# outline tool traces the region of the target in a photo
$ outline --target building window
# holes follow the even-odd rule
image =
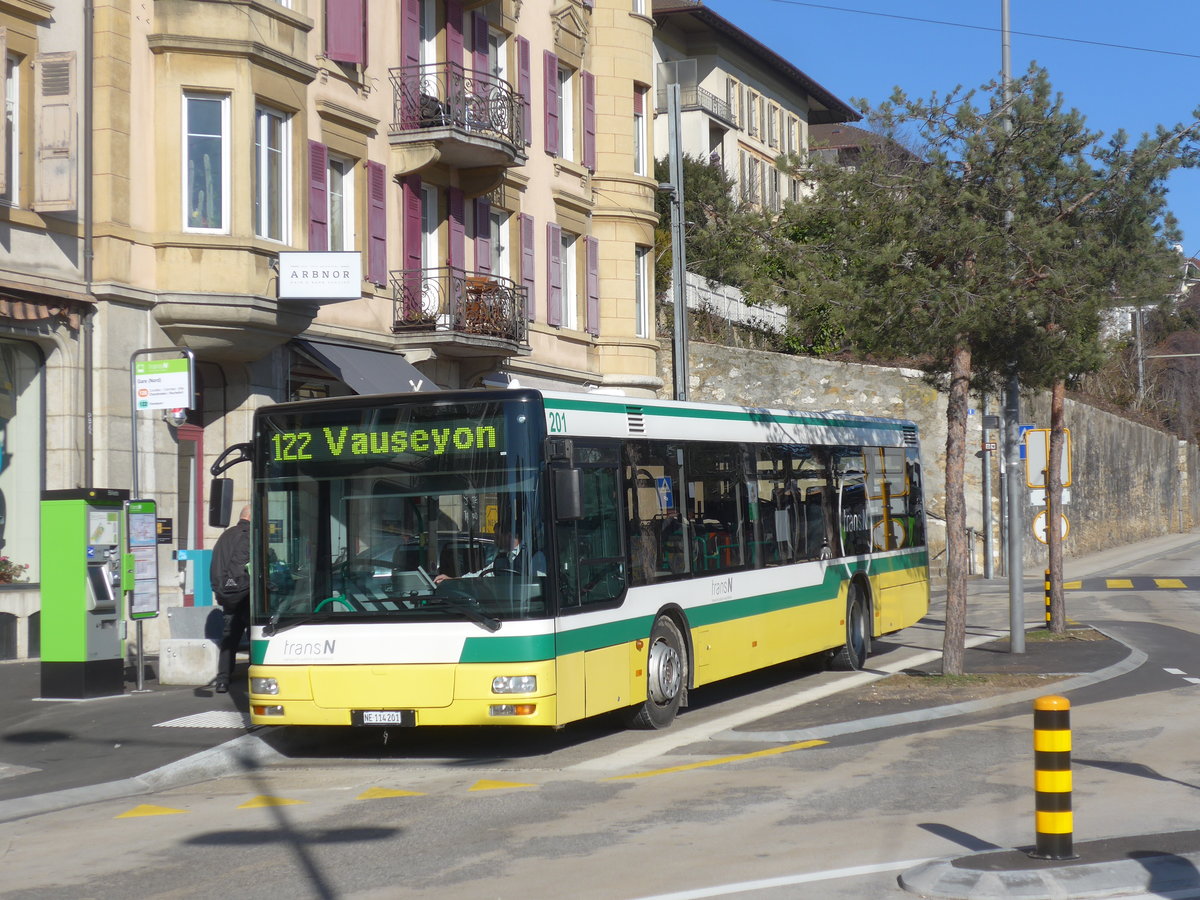
[[[421,65],[429,65],[437,62],[437,39],[438,33],[436,13],[436,0],[419,0],[420,34],[420,42],[419,59]]]
[[[286,243],[287,237],[289,198],[288,188],[290,181],[288,174],[288,117],[281,112],[265,107],[258,107],[255,112],[255,234],[259,237]]]
[[[754,136],[758,136],[758,99],[756,94],[751,91],[747,91],[747,117],[746,130],[749,135]]]
[[[768,106],[767,119],[768,143],[772,147],[778,147],[778,123],[779,109],[773,105]]]
[[[572,71],[560,66],[558,72],[558,94],[557,98],[558,126],[558,139],[559,157],[568,160],[574,160],[574,100],[572,86]]]
[[[7,54],[6,61],[5,101],[5,123],[6,127],[4,152],[4,189],[0,194],[0,201],[16,207],[20,204],[20,194],[19,190],[20,174],[19,166],[20,160],[19,148],[21,139],[19,106],[20,88],[19,80],[20,66],[20,58],[12,54]]]
[[[578,270],[575,264],[575,243],[577,236],[565,230],[562,234],[562,252],[559,258],[562,262],[562,326],[575,332],[579,327],[579,297]]]
[[[493,274],[505,278],[511,278],[511,256],[509,236],[509,226],[510,214],[506,211],[493,209],[490,213],[491,257],[491,270]]]
[[[421,240],[422,268],[428,269],[438,267],[440,254],[438,228],[440,220],[439,193],[436,186],[421,185]]]
[[[42,479],[40,469],[43,453],[44,413],[42,405],[42,358],[36,347],[29,343],[0,341],[0,495],[4,502],[4,516],[0,523],[3,552],[15,565],[28,566],[19,577],[22,581],[36,584],[40,579],[39,537],[38,522],[40,498],[39,489]]]
[[[184,229],[192,231],[223,232],[227,230],[228,212],[228,199],[225,173],[228,168],[228,96],[200,95],[186,95],[184,99],[184,130],[185,134],[182,183],[184,187]]]
[[[650,295],[649,272],[649,258],[650,248],[640,246],[635,248],[635,337],[646,338],[650,336]]]
[[[328,207],[329,251],[349,251],[355,249],[354,210],[354,162],[347,158],[330,155],[328,165]]]
[[[648,175],[648,147],[645,108],[647,90],[640,86],[634,86],[634,115],[633,119],[634,157],[634,175]]]

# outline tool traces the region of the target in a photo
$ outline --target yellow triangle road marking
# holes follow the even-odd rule
[[[238,806],[237,809],[245,809],[271,807],[302,804],[307,801],[304,801],[265,795],[260,795]]]
[[[468,790],[473,791],[480,791],[502,789],[528,787],[537,787],[533,784],[509,782],[488,780],[479,780]]]
[[[361,794],[356,798],[361,800],[403,797],[425,796],[423,792],[419,792],[397,789],[391,789],[379,787],[371,787]]]
[[[132,818],[165,815],[178,814],[187,812],[187,810],[176,809],[160,806],[145,804],[141,804],[115,817],[116,818]]]

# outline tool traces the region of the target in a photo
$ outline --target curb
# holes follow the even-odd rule
[[[219,745],[157,768],[141,775],[115,781],[0,801],[0,824],[37,815],[59,811],[88,804],[137,796],[194,783],[239,771],[246,771],[282,762],[287,759],[255,734],[245,734]]]

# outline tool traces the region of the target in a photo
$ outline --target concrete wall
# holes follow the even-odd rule
[[[828,361],[692,342],[689,352],[689,399],[729,404],[829,410],[912,419],[920,428],[930,523],[931,552],[935,570],[944,566],[946,397],[927,385],[918,371]],[[1071,528],[1063,553],[1070,557],[1193,527],[1200,518],[1200,504],[1194,488],[1200,455],[1195,444],[1068,399],[1065,410],[1066,426],[1072,430],[1073,482],[1065,512]],[[995,572],[1002,572],[999,453],[989,453],[967,459],[966,492],[969,528],[983,532],[984,465],[990,466],[990,498]],[[1024,524],[1023,559],[1027,575],[1044,569],[1047,559],[1046,547],[1034,538],[1031,526],[1039,507],[1028,504],[1022,510]],[[1049,399],[1045,395],[1022,397],[1022,423],[1049,428]],[[968,423],[968,447],[972,453],[981,449],[983,405],[976,400]],[[671,349],[666,343],[659,359],[666,384],[663,396],[671,396]],[[974,572],[983,572],[983,540],[977,540],[973,560]],[[998,413],[999,399],[992,397],[985,412]]]

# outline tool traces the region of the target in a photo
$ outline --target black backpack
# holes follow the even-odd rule
[[[248,571],[249,553],[249,522],[242,521],[221,535],[215,546],[210,571],[211,584],[215,599],[223,608],[232,609],[249,596],[250,580]]]

